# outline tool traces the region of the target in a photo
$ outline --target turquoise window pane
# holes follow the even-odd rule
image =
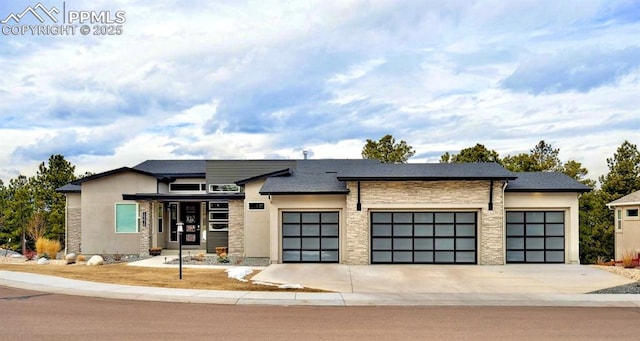
[[[116,204],[116,233],[137,233],[137,208],[136,204]]]

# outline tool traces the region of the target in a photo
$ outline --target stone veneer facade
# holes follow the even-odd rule
[[[244,216],[244,199],[235,199],[233,200],[229,200],[229,221],[228,244],[228,255],[236,257],[243,257],[245,253],[244,247],[245,243]]]
[[[371,211],[391,211],[396,210],[409,211],[424,210],[443,211],[474,210],[478,212],[478,230],[477,234],[478,242],[478,264],[504,264],[503,212],[504,202],[503,181],[494,181],[493,188],[493,210],[488,210],[490,181],[361,181],[360,192],[361,211],[357,210],[358,190],[357,181],[348,181],[347,186],[350,192],[347,196],[346,229],[346,249],[343,254],[346,264],[365,265],[370,263],[370,224],[369,219]]]
[[[81,251],[81,208],[67,208],[66,237],[66,254],[73,253],[79,254]]]
[[[139,217],[143,217],[143,215],[146,211],[147,220],[146,218],[146,226],[142,224],[142,219],[140,219],[139,224],[139,255],[142,256],[149,256],[149,251],[151,240],[151,232],[153,228],[154,221],[153,206],[152,202],[148,201],[138,201]]]

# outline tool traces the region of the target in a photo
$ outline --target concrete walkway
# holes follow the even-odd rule
[[[45,292],[106,298],[152,301],[247,305],[253,304],[270,305],[385,306],[569,306],[592,307],[640,307],[640,295],[618,295],[584,294],[585,292],[632,282],[626,278],[587,266],[571,265],[475,266],[362,266],[298,264],[294,265],[270,265],[254,279],[272,282],[297,283],[317,288],[333,288],[334,293],[256,292],[160,288],[96,283],[35,274],[6,271],[0,271],[0,286]],[[160,256],[132,266],[151,266],[163,263],[164,259]]]

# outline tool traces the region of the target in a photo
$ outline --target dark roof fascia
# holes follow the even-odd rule
[[[319,192],[321,191],[315,192],[312,191],[298,192],[258,192],[262,195],[336,195],[336,194],[340,195],[344,195],[349,194],[349,190],[344,190],[346,191],[329,191]]]
[[[70,183],[77,185],[90,181],[116,174],[129,171],[132,172],[157,178],[158,180],[162,180],[164,177],[151,173],[133,168],[127,167],[123,167],[96,174],[79,179]]]
[[[292,169],[288,168],[280,170],[279,170],[272,172],[259,175],[245,179],[240,180],[235,182],[236,185],[241,186],[251,182],[270,177],[285,176],[289,176],[293,173]]]
[[[591,189],[564,188],[544,189],[537,189],[533,188],[523,189],[511,189],[510,190],[508,186],[507,187],[504,192],[508,192],[517,193],[517,192],[524,193],[572,193],[570,192],[579,193],[586,193],[591,191]]]
[[[184,194],[152,193],[137,193],[135,194],[123,194],[123,200],[152,200],[175,201],[183,201],[194,200],[203,201],[221,199],[244,199],[245,193],[214,194]]]
[[[514,180],[518,177],[514,176],[508,176],[486,177],[448,177],[444,176],[436,177],[415,177],[409,176],[405,177],[401,176],[395,177],[370,177],[338,176],[337,179],[341,181],[450,181],[448,180],[457,181],[465,181],[488,180]]]

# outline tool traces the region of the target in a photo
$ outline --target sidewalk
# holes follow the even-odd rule
[[[536,293],[527,294],[517,293],[504,294],[496,293],[358,293],[354,292],[332,293],[259,292],[180,289],[132,286],[89,282],[35,274],[6,271],[0,271],[0,286],[60,294],[131,300],[239,305],[267,305],[290,306],[302,305],[323,306],[545,306],[568,307],[640,307],[640,295],[572,294]]]

